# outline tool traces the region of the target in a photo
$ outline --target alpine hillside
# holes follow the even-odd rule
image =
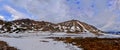
[[[55,32],[59,32],[74,33],[81,33],[88,32],[96,34],[98,34],[104,32],[100,30],[93,26],[83,22],[76,20],[71,20],[59,23],[55,24],[50,22],[42,21],[37,21],[29,19],[21,19],[17,20],[11,21],[6,21],[0,20],[0,33],[14,33],[12,32],[16,33],[28,31],[34,31],[32,32],[37,31],[44,31]]]

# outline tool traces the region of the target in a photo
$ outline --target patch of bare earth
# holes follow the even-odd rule
[[[0,50],[19,50],[15,48],[10,46],[5,42],[4,41],[0,41]]]
[[[68,37],[64,38],[53,38],[58,41],[63,41],[65,43],[72,44],[79,47],[79,48],[83,48],[83,50],[120,50],[120,38],[75,38]]]

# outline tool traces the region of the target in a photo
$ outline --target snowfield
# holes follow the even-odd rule
[[[0,39],[6,42],[10,45],[16,47],[17,49],[24,50],[70,50],[74,49],[75,50],[81,50],[75,46],[69,45],[71,44],[66,44],[62,42],[53,41],[52,39],[41,39],[43,38],[38,39],[30,38],[10,38],[0,37]],[[71,49],[71,48],[72,48],[72,49]]]
[[[19,34],[11,33],[13,34],[6,33],[5,34],[1,34],[0,37],[1,35],[0,39],[1,41],[5,41],[6,42],[11,46],[18,48],[16,49],[25,50],[81,50],[83,49],[76,47],[78,46],[74,46],[71,44],[65,44],[64,42],[60,41],[54,41],[53,39],[49,39],[46,37],[50,37],[49,32],[47,36],[47,34],[41,34],[31,33]]]
[[[99,35],[95,35],[91,33],[76,34],[72,34],[60,33],[55,33],[43,32],[29,33],[25,32],[27,33],[20,33],[16,34],[18,33],[14,33],[8,34],[10,33],[0,34],[0,40],[3,41],[7,42],[10,46],[16,47],[17,49],[24,50],[82,50],[82,48],[78,48],[78,47],[71,44],[65,44],[64,42],[60,41],[55,41],[52,39],[47,38],[49,37],[74,37],[72,38],[77,37],[83,37],[81,38],[90,37],[107,38],[120,38],[120,35],[105,34],[98,36]]]

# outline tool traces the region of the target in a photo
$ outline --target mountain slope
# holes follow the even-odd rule
[[[18,19],[20,20],[8,21],[4,21],[0,20],[0,27],[1,25],[0,32],[3,33],[8,33],[6,32],[11,33],[15,32],[16,33],[28,31],[45,31],[56,32],[60,32],[73,33],[77,33],[90,32],[96,34],[102,33],[102,31],[93,26],[83,22],[76,20],[72,20],[59,23],[55,24],[50,22],[40,21],[36,21],[29,19]]]
[[[78,31],[78,33],[81,32],[88,32],[95,33],[96,34],[104,32],[100,30],[93,26],[83,22],[76,20],[69,20],[71,21],[61,22],[63,23],[59,23],[57,24],[61,26],[63,31],[66,30],[69,32],[77,33]]]

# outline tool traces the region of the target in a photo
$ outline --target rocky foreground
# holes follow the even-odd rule
[[[83,49],[84,50],[119,50],[120,48],[120,38],[81,38],[77,37],[79,38],[73,38],[68,37],[64,38],[52,38],[55,39],[57,41],[63,41],[64,43],[71,44]]]
[[[15,48],[10,46],[5,42],[4,41],[0,41],[0,50],[19,50]]]

